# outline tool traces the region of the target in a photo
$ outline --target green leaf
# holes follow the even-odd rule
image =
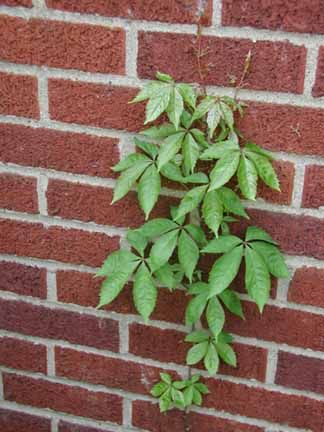
[[[199,249],[196,243],[186,232],[187,231],[182,230],[179,237],[178,248],[178,258],[180,263],[183,268],[186,275],[190,282],[192,281],[192,276],[197,264],[199,257]]]
[[[215,347],[213,343],[209,343],[207,351],[204,360],[204,365],[206,369],[209,373],[210,375],[214,375],[217,373],[219,366],[219,358]]]
[[[218,191],[214,190],[216,191],[211,191],[206,193],[203,203],[202,208],[202,212],[203,218],[207,226],[213,231],[216,236],[218,235],[218,231],[223,219],[223,207],[222,203],[219,198]]]
[[[152,162],[146,156],[139,153],[133,153],[127,156],[114,166],[112,169],[114,172],[118,172],[123,171],[131,167],[138,162],[145,161],[148,163]]]
[[[264,241],[272,244],[277,245],[278,243],[274,240],[272,238],[266,231],[258,227],[252,226],[251,226],[247,228],[245,240],[247,241],[256,240]]]
[[[185,175],[188,175],[192,173],[196,165],[197,161],[199,157],[200,150],[198,145],[190,133],[186,133],[182,146],[182,150],[184,159],[183,160],[184,171]]]
[[[185,402],[184,397],[182,392],[174,388],[171,388],[171,396],[174,403],[177,407],[182,408],[185,406]]]
[[[179,182],[181,183],[185,183],[185,179],[182,174],[180,167],[173,162],[169,162],[162,166],[162,167],[160,171],[163,176],[173,181]]]
[[[152,96],[157,92],[159,91],[161,84],[162,83],[156,82],[152,82],[139,91],[139,92],[133,100],[129,102],[130,104],[140,102],[145,100]]]
[[[151,122],[158,118],[167,108],[169,103],[170,97],[171,88],[169,84],[161,84],[159,89],[155,92],[153,96],[150,96],[149,101],[146,106],[146,116],[144,124]]]
[[[150,273],[144,262],[142,263],[136,273],[135,276],[133,288],[133,294],[134,302],[136,309],[143,318],[147,324],[149,317],[153,311],[155,307],[157,296],[157,289],[154,283]]]
[[[269,271],[273,275],[278,278],[285,278],[289,277],[289,271],[284,259],[281,253],[278,248],[274,245],[270,244],[266,242],[259,241],[255,241],[251,243],[251,247],[262,256]]]
[[[246,266],[245,277],[245,282],[246,288],[250,297],[255,301],[259,309],[261,313],[269,297],[270,289],[270,277],[269,272],[265,263],[261,255],[260,255],[254,250],[249,247],[246,247],[245,252],[245,262]]]
[[[219,159],[223,157],[229,153],[230,152],[239,150],[239,148],[238,144],[231,140],[226,140],[228,141],[222,141],[212,145],[201,154],[200,159],[205,160],[215,159]]]
[[[140,140],[138,138],[134,138],[134,139],[136,146],[142,150],[147,154],[153,159],[155,159],[158,154],[158,148],[155,144]]]
[[[235,247],[241,244],[242,244],[242,240],[238,237],[233,235],[223,235],[218,238],[211,241],[208,244],[202,251],[204,253],[215,253],[217,254],[222,253],[226,253],[233,249]]]
[[[215,337],[220,333],[224,325],[225,321],[225,316],[224,311],[217,297],[212,297],[209,301],[207,306],[206,315],[207,321],[209,328]]]
[[[225,254],[216,261],[213,266],[209,276],[210,292],[210,297],[220,293],[226,289],[231,283],[234,279],[238,272],[242,258],[243,252],[243,247],[241,244]]]
[[[229,181],[235,173],[238,167],[240,158],[240,151],[234,151],[225,154],[224,156],[220,158],[211,172],[210,177],[211,181],[209,191],[219,188]]]
[[[218,109],[216,105],[214,105],[209,111],[207,117],[207,123],[209,130],[209,138],[212,138],[215,130],[218,125],[221,118],[221,114]]]
[[[196,108],[192,117],[192,123],[196,120],[204,116],[209,110],[213,105],[215,100],[213,97],[207,96],[202,101]]]
[[[221,332],[217,338],[218,342],[223,343],[232,343],[234,339],[232,335],[226,332]]]
[[[165,73],[162,73],[158,71],[157,73],[156,71],[156,78],[161,81],[166,82],[173,82],[173,80],[171,76]]]
[[[150,392],[153,397],[158,397],[162,395],[168,388],[168,384],[167,384],[164,382],[160,382],[156,384],[155,384],[151,390]]]
[[[123,171],[116,183],[112,204],[124,197],[128,193],[132,186],[142,173],[152,162],[149,158],[145,158],[145,160],[138,161],[130,167]]]
[[[188,304],[186,308],[186,314],[185,319],[186,325],[191,325],[196,323],[200,318],[206,306],[208,296],[204,293],[196,296],[191,299]]]
[[[145,171],[140,180],[138,184],[138,197],[140,205],[145,214],[145,219],[148,219],[149,215],[157,201],[160,193],[161,187],[161,181],[160,176],[155,166],[151,164]]]
[[[185,177],[184,176],[183,182],[186,183],[190,183],[205,184],[209,182],[208,176],[206,174],[199,172],[197,172]]]
[[[201,383],[196,383],[194,387],[201,393],[204,395],[208,394],[209,392],[208,388],[205,384]]]
[[[255,143],[250,142],[245,144],[245,149],[247,149],[247,150],[258,154],[267,158],[271,160],[273,159],[273,154],[263,149],[255,144]]]
[[[206,148],[208,148],[209,145],[205,137],[205,133],[200,130],[196,128],[192,128],[191,127],[190,132],[198,143],[203,147]]]
[[[119,270],[120,268],[124,268],[124,265],[128,265],[128,263],[134,262],[138,262],[139,258],[132,253],[126,250],[119,250],[111,253],[104,262],[101,268],[96,272],[96,277],[108,276],[113,274]]]
[[[183,99],[186,103],[188,105],[192,108],[194,109],[196,104],[196,94],[193,87],[191,85],[187,84],[177,84],[176,87],[180,93]]]
[[[179,220],[179,218],[185,215],[198,207],[204,196],[207,189],[207,186],[200,186],[190,190],[190,191],[185,194],[180,203],[176,216],[175,220]]]
[[[220,110],[221,110],[223,119],[230,129],[233,129],[234,123],[234,119],[232,109],[225,103],[221,101],[219,104]]]
[[[162,395],[159,400],[159,404],[160,412],[162,413],[168,411],[171,405],[171,389],[168,390]]]
[[[146,247],[148,242],[146,237],[144,236],[140,230],[128,230],[126,238],[133,248],[134,248],[139,252],[141,256],[144,256],[144,251]]]
[[[245,153],[248,158],[254,163],[259,176],[263,181],[266,185],[275,190],[280,191],[279,181],[277,177],[276,173],[271,163],[266,157],[259,155],[255,153],[246,151]]]
[[[180,118],[182,113],[184,109],[183,100],[181,95],[177,88],[176,87],[171,90],[171,94],[168,107],[167,106],[167,111],[169,119],[174,125],[177,131],[180,123]]]
[[[193,385],[191,385],[185,389],[183,395],[184,395],[185,405],[188,406],[192,405],[193,399],[194,388]]]
[[[179,228],[177,224],[171,220],[170,219],[162,218],[157,218],[149,221],[144,224],[140,229],[140,230],[143,234],[145,236],[150,239],[161,235],[172,230]]]
[[[174,126],[170,123],[166,123],[159,126],[153,126],[149,128],[142,131],[141,130],[141,134],[150,137],[157,139],[160,139],[165,138],[175,133],[176,131]]]
[[[174,381],[173,383],[173,387],[179,390],[181,390],[185,388],[186,386],[186,382],[184,381]]]
[[[178,236],[178,231],[175,230],[164,234],[156,241],[152,247],[150,254],[149,261],[151,269],[153,272],[162,267],[168,261],[172,254],[177,244]]]
[[[177,284],[177,282],[174,276],[174,273],[171,266],[167,263],[162,267],[157,270],[155,270],[154,274],[160,282],[161,283],[165,286],[171,290],[175,289]]]
[[[207,352],[208,346],[209,345],[208,341],[204,341],[195,345],[190,348],[187,354],[186,361],[187,365],[191,365],[196,364],[202,360],[205,356]]]
[[[172,384],[172,380],[170,375],[168,373],[160,372],[160,377],[162,381],[170,385]]]
[[[186,342],[199,343],[205,341],[209,339],[209,334],[207,331],[203,330],[197,330],[187,335],[185,339]]]
[[[183,139],[185,135],[185,132],[179,132],[177,133],[172,135],[168,137],[162,142],[159,153],[158,160],[158,171],[177,154],[181,147]]]
[[[196,389],[194,387],[193,394],[193,401],[192,399],[193,404],[198,405],[196,406],[201,406],[202,404],[202,398],[200,392]]]
[[[229,344],[225,343],[217,343],[216,346],[217,351],[222,360],[226,363],[234,367],[236,367],[237,363],[236,355],[233,349]]]
[[[188,224],[184,227],[185,229],[195,241],[199,247],[205,246],[207,242],[207,240],[205,234],[203,230],[200,226],[192,224]]]
[[[204,282],[198,282],[191,284],[189,288],[188,293],[192,295],[196,295],[204,293],[207,294],[205,295],[209,294],[209,289],[210,289],[208,284]]]
[[[242,308],[241,301],[237,293],[234,291],[228,288],[218,295],[228,310],[234,314],[244,319],[244,316]]]
[[[244,217],[248,219],[249,217],[245,211],[241,201],[237,194],[229,188],[224,186],[218,190],[219,195],[226,210],[236,215]]]
[[[248,199],[255,200],[257,191],[257,172],[255,167],[253,163],[247,159],[243,154],[242,156],[239,165],[237,174],[239,186],[242,193],[244,197]]]

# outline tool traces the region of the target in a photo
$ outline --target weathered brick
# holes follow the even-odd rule
[[[35,178],[1,173],[0,176],[0,188],[3,192],[0,196],[0,207],[12,210],[30,213],[38,213],[37,181]]]
[[[0,339],[0,364],[8,367],[42,373],[46,374],[47,366],[47,355],[46,348],[43,344],[38,344],[9,337],[2,336]]]
[[[202,50],[208,50],[208,55],[201,57],[201,68],[206,71],[204,75],[204,84],[231,86],[231,76],[239,81],[243,71],[245,59],[250,50],[253,58],[251,70],[245,81],[245,88],[260,90],[299,93],[303,93],[305,68],[306,51],[304,47],[294,45],[288,42],[254,41],[247,39],[224,38],[209,36],[202,36],[201,41]],[[151,32],[139,32],[138,73],[141,78],[153,78],[158,70],[171,74],[177,80],[189,82],[201,82],[200,76],[197,65],[196,47],[197,41],[196,37],[192,35]]]
[[[77,183],[73,183],[57,180],[50,180],[47,191],[48,209],[49,214],[69,219],[76,219],[88,222],[91,221],[101,224],[113,225],[120,227],[129,227],[134,228],[144,223],[145,219],[144,214],[138,203],[136,193],[131,192],[123,199],[112,205],[113,190],[108,188],[97,186],[90,186]],[[179,200],[175,198],[162,196],[152,212],[150,217],[169,217],[170,213],[170,206],[178,204]]]
[[[122,420],[122,399],[118,396],[96,391],[90,391],[83,388],[55,383],[41,379],[38,379],[6,373],[3,377],[4,385],[4,396],[6,400],[13,401],[26,405],[50,409],[83,417],[87,417],[104,421],[111,421],[115,423],[121,424]]]
[[[129,332],[129,351],[136,355],[166,362],[171,362],[185,364],[186,355],[188,350],[192,345],[184,342],[185,333],[174,330],[164,330],[137,324],[131,324]],[[233,344],[237,354],[238,362],[238,367],[234,368],[222,363],[220,367],[220,373],[230,375],[260,380],[264,382],[267,359],[267,351],[256,347],[240,344]]]
[[[321,46],[319,50],[318,59],[315,82],[312,89],[312,94],[315,98],[316,97],[324,96],[324,46]],[[323,23],[323,34],[324,32],[324,21]]]
[[[275,383],[291,388],[302,390],[310,391],[323,394],[324,392],[324,361],[319,359],[279,351]]]
[[[108,254],[119,247],[119,237],[110,237],[102,233],[92,233],[76,229],[66,229],[54,226],[50,227],[45,227],[41,224],[37,223],[29,223],[3,219],[0,222],[0,230],[2,238],[0,249],[1,253],[14,254],[21,256],[30,256],[38,258],[49,259],[66,262],[94,266],[100,266]]]
[[[238,118],[238,128],[244,135],[247,140],[251,140],[269,150],[295,153],[305,155],[315,155],[324,156],[324,148],[323,144],[324,136],[324,111],[323,109],[285,105],[248,102],[248,106],[242,119]]]
[[[10,291],[17,294],[30,296],[45,299],[47,295],[46,270],[11,262],[0,262],[0,289],[4,291]]]
[[[37,19],[31,19],[27,20],[3,15],[0,19],[0,59],[11,62],[68,69],[75,69],[92,72],[125,74],[125,35],[123,29],[97,26],[85,24],[75,24],[57,21]]]
[[[186,0],[186,2],[179,0],[170,2],[166,1],[156,2],[152,2],[149,0],[123,0],[104,2],[100,0],[91,1],[87,0],[80,0],[76,2],[72,2],[69,0],[46,0],[47,6],[52,8],[74,12],[91,14],[93,13],[108,16],[139,20],[157,21],[174,23],[195,23],[199,22],[204,25],[211,25],[212,11],[212,0],[208,0],[201,3],[197,0]]]
[[[250,302],[244,302],[244,309],[246,320],[242,320],[234,316],[226,320],[225,328],[229,331],[241,336],[250,337],[303,348],[308,348],[320,351],[324,351],[324,342],[323,338],[324,326],[324,316],[322,315],[268,305],[266,306],[262,315],[259,312],[254,304]]]
[[[323,294],[324,278],[324,269],[320,269],[313,267],[305,267],[298,268],[295,272],[292,280],[289,287],[288,296],[288,300],[297,303],[315,306],[324,308],[324,298]]]
[[[102,429],[98,429],[86,426],[82,426],[75,423],[70,423],[63,421],[59,421],[58,428],[58,432],[102,432]],[[109,432],[107,429],[106,432]]]
[[[136,363],[132,361],[113,358],[62,348],[57,347],[55,353],[57,375],[79,381],[85,381],[94,384],[103,385],[111,388],[115,388],[137,393],[149,394],[153,384],[160,380],[159,372],[162,371],[158,368],[144,365],[143,363]],[[177,375],[173,374],[174,378]]]
[[[18,6],[31,8],[32,6],[32,0],[0,0],[0,5],[9,6]]]
[[[5,115],[11,115],[39,119],[38,93],[38,85],[35,77],[21,75],[17,75],[1,72],[0,73],[0,114]]]
[[[136,400],[132,403],[132,422],[134,426],[153,432],[171,431],[174,432],[183,432],[185,424],[184,413],[178,410],[173,410],[167,413],[161,414],[157,405],[149,402]],[[209,432],[213,431],[230,432],[264,432],[264,429],[256,426],[248,425],[234,421],[228,420],[206,415],[190,412],[188,415],[188,419],[192,429],[192,431]]]
[[[1,432],[36,432],[51,432],[51,423],[50,419],[40,418],[42,417],[37,416],[16,411],[10,410],[4,408],[0,408],[0,424]]]
[[[208,385],[210,392],[205,398],[205,406],[213,409],[246,416],[259,419],[267,420],[271,422],[299,428],[304,428],[316,432],[322,432],[324,425],[323,411],[324,407],[324,402],[313,399],[309,397],[285,394],[283,393],[231,382],[213,379],[209,379],[206,383]]]
[[[57,292],[58,300],[65,303],[71,303],[83,306],[94,307],[98,304],[99,292],[102,281],[102,279],[94,278],[92,274],[83,273],[75,271],[57,271]],[[178,323],[184,323],[185,308],[187,303],[187,298],[184,292],[180,290],[176,290],[171,293],[168,289],[162,289],[159,290],[156,308],[152,314],[151,319]],[[132,287],[128,283],[120,295],[112,303],[103,309],[119,313],[130,314],[137,314],[133,302]]]
[[[232,26],[250,26],[258,28],[296,32],[319,33],[324,34],[323,0],[313,0],[309,2],[302,0],[295,0],[291,2],[276,0],[270,2],[268,1],[251,0],[247,1],[243,0],[223,0],[222,5],[222,24]]]
[[[302,200],[302,206],[310,208],[318,208],[324,205],[324,166],[312,165],[307,165],[305,172],[304,186]]]
[[[4,124],[0,124],[0,152],[2,161],[27,166],[38,167],[57,170],[77,174],[84,174],[92,176],[107,177],[115,177],[114,173],[111,169],[119,160],[118,140],[114,138],[98,137],[98,136],[60,131],[41,128],[33,128],[20,125]]]
[[[71,343],[78,344],[116,351],[119,349],[119,335],[118,322],[107,318],[100,318],[90,315],[73,312],[57,309],[53,309],[43,306],[38,306],[20,301],[2,300],[0,306],[1,310],[0,323],[0,327],[4,330],[17,332],[28,335],[66,341]]]
[[[133,104],[129,105],[128,103],[137,94],[138,89],[134,88],[81,82],[76,82],[64,80],[49,79],[49,108],[51,118],[69,123],[76,123],[101,127],[127,130],[132,131],[138,131],[143,128],[144,116],[144,104]]]

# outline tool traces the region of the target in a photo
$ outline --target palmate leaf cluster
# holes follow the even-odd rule
[[[186,289],[188,297],[185,319],[185,325],[194,328],[197,323],[204,322],[207,327],[203,330],[194,330],[185,339],[192,345],[187,354],[187,365],[202,363],[211,376],[218,371],[220,360],[236,367],[236,355],[231,345],[232,336],[224,332],[225,310],[244,319],[241,297],[235,290],[235,284],[240,268],[243,268],[245,288],[250,299],[255,302],[261,313],[269,297],[272,276],[279,278],[288,276],[288,269],[276,242],[263,229],[253,226],[248,226],[243,238],[232,233],[232,226],[239,227],[241,218],[249,225],[249,215],[244,208],[242,198],[256,200],[258,180],[275,190],[280,190],[278,180],[272,164],[272,155],[254,143],[245,140],[235,126],[236,115],[243,115],[244,105],[229,97],[206,96],[196,86],[175,83],[169,75],[157,73],[158,80],[147,85],[132,102],[146,101],[146,115],[145,124],[156,122],[142,131],[140,139],[135,138],[136,152],[128,155],[113,168],[119,175],[114,192],[113,202],[120,200],[134,187],[146,221],[141,227],[127,232],[128,249],[122,249],[109,255],[96,276],[104,277],[100,293],[99,308],[111,303],[120,293],[129,280],[133,281],[133,298],[135,307],[146,323],[154,310],[158,299],[159,286],[166,287],[172,291],[178,288]],[[161,411],[171,406],[186,407],[189,402],[197,404],[201,398],[195,390],[196,381],[183,387],[165,376],[153,390],[154,395],[160,398]],[[170,217],[148,219],[160,196],[163,182],[171,181],[179,183],[184,192],[178,206],[170,208]],[[214,255],[214,263],[208,273],[201,267],[201,257],[206,254]]]

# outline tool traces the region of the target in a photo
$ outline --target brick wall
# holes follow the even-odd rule
[[[152,2],[148,0],[0,0],[0,310],[0,364],[0,432],[75,432],[124,431],[183,432],[182,414],[176,411],[162,416],[148,391],[162,369],[182,375],[186,373],[183,317],[186,300],[181,290],[172,295],[161,288],[157,309],[149,326],[144,326],[132,307],[130,287],[105,311],[95,311],[99,284],[92,276],[107,254],[118,248],[127,228],[141,224],[143,217],[132,194],[114,206],[110,206],[115,177],[110,167],[132,148],[132,136],[142,127],[143,107],[127,104],[144,82],[160,70],[171,73],[179,80],[199,81],[194,65],[195,24],[199,15],[204,26],[202,44],[210,53],[203,61],[210,64],[206,79],[210,92],[231,93],[229,75],[240,76],[247,51],[252,50],[252,68],[240,97],[248,102],[248,109],[240,127],[248,137],[277,153],[277,164],[282,184],[283,194],[260,190],[262,198],[249,207],[252,220],[268,229],[283,247],[291,272],[291,280],[279,282],[261,319],[245,295],[246,322],[229,317],[228,328],[235,335],[239,366],[236,370],[223,365],[217,379],[207,379],[211,392],[203,407],[190,413],[194,432],[324,432],[324,97],[324,0],[267,1],[247,0],[181,0]],[[155,214],[165,214],[168,204],[177,200],[181,192],[164,189],[164,197]]]

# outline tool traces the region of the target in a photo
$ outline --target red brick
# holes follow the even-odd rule
[[[163,330],[138,324],[132,324],[130,327],[130,343],[129,351],[136,355],[166,362],[171,362],[185,364],[186,355],[188,350],[192,345],[184,342],[185,333],[174,330]],[[234,368],[224,364],[221,365],[219,373],[223,374],[248,378],[264,381],[267,359],[267,351],[256,347],[240,344],[233,344],[238,358],[238,367]]]
[[[50,409],[83,417],[87,417],[99,420],[110,421],[121,424],[122,420],[122,399],[118,396],[96,391],[90,391],[82,388],[50,382],[42,379],[37,379],[11,374],[4,374],[4,396],[6,400],[13,401],[26,405]]]
[[[38,93],[38,88],[37,79],[31,76],[17,75],[0,72],[0,114],[5,115],[11,115],[39,119]]]
[[[297,303],[315,306],[324,308],[324,298],[323,294],[324,278],[324,269],[320,269],[312,267],[305,267],[298,268],[295,272],[289,287],[288,300]]]
[[[100,266],[108,254],[119,247],[119,237],[110,237],[102,233],[91,233],[86,231],[75,229],[66,229],[54,226],[50,227],[45,227],[41,224],[37,223],[29,223],[3,219],[0,222],[0,229],[2,240],[0,247],[1,253],[14,254],[21,256],[29,256],[37,258],[48,259],[71,263],[82,264],[93,266]]]
[[[285,42],[258,41],[254,43],[248,39],[223,38],[204,35],[201,39],[202,50],[208,50],[208,55],[201,58],[202,68],[206,69],[204,84],[231,86],[230,77],[234,76],[238,82],[243,72],[245,58],[250,50],[252,54],[252,63],[251,70],[245,81],[245,86],[252,89],[284,92],[303,93],[306,52],[304,47]],[[177,80],[189,82],[201,82],[197,67],[196,48],[197,40],[195,36],[180,34],[149,32],[139,32],[138,73],[141,78],[153,78],[158,70],[171,74]]]
[[[279,0],[267,1],[251,0],[247,1],[243,0],[223,0],[222,7],[222,24],[232,26],[250,26],[258,28],[296,32],[318,33],[323,34],[324,30],[323,4],[322,0],[314,0],[306,2],[303,0],[285,1]]]
[[[78,69],[83,71],[94,72],[125,74],[125,35],[123,29],[97,26],[85,24],[75,24],[57,21],[36,19],[25,20],[21,18],[11,17],[2,15],[0,19],[0,59],[11,62],[68,69]]]
[[[4,291],[10,291],[20,295],[25,295],[45,299],[47,296],[46,270],[11,262],[0,262],[0,289]]]
[[[306,166],[304,183],[303,195],[302,200],[302,206],[310,208],[318,208],[324,205],[324,166],[309,165]]]
[[[113,194],[113,190],[108,188],[96,186],[90,186],[77,183],[73,183],[57,180],[50,180],[47,191],[48,209],[49,214],[69,219],[75,219],[87,222],[92,221],[101,224],[113,225],[120,227],[128,227],[135,228],[144,223],[145,219],[144,214],[137,202],[137,194],[132,192],[128,194],[125,198],[113,205],[111,205]],[[170,205],[178,205],[179,199],[168,197],[161,197],[151,214],[151,217],[169,217],[170,213]]]
[[[313,432],[322,432],[324,425],[324,418],[322,414],[324,409],[324,402],[320,401],[304,396],[290,395],[274,391],[214,379],[209,379],[207,382],[210,392],[205,398],[205,406],[210,408],[248,417],[266,420],[274,423],[283,424],[287,426],[304,428]]]
[[[3,192],[0,196],[0,207],[12,210],[30,213],[38,213],[37,181],[35,178],[21,176],[9,174],[0,174],[0,188]]]
[[[324,109],[284,105],[249,102],[245,112],[245,116],[241,119],[238,118],[238,128],[244,135],[247,140],[251,140],[269,150],[295,153],[305,155],[315,155],[324,156],[324,148],[323,144],[324,136]]]
[[[74,423],[70,423],[63,421],[59,421],[58,428],[58,432],[102,432],[102,429],[98,429],[86,426],[82,426]],[[107,429],[106,432],[109,432]]]
[[[9,6],[18,6],[31,8],[32,6],[32,0],[0,0],[0,5]]]
[[[0,328],[9,331],[17,332],[28,335],[66,341],[71,343],[78,344],[116,351],[119,349],[119,335],[118,322],[107,318],[100,318],[90,315],[77,313],[64,310],[47,308],[47,307],[34,305],[20,301],[2,300],[0,306],[1,310],[0,323]]]
[[[280,184],[281,192],[274,191],[267,186],[260,180],[258,190],[258,196],[266,201],[284,205],[288,205],[291,204],[292,197],[294,184],[295,168],[294,164],[284,161],[277,160],[279,161],[274,161],[273,165],[276,171]]]
[[[279,354],[275,382],[277,384],[296,389],[310,391],[324,394],[324,361],[319,359],[279,351]]]
[[[317,65],[316,76],[314,85],[312,89],[312,94],[315,98],[316,97],[324,96],[324,46],[321,46],[319,50],[318,61]],[[324,34],[324,29],[323,32]]]
[[[89,382],[93,384],[102,385],[112,388],[120,389],[136,393],[148,394],[154,383],[160,380],[159,374],[160,368],[153,367],[127,360],[127,361],[98,355],[85,353],[69,349],[59,348],[57,347],[55,352],[56,366],[56,372],[58,376],[66,377],[73,380]]]
[[[183,432],[185,423],[183,412],[176,410],[161,414],[157,405],[149,402],[137,400],[133,402],[132,409],[132,422],[134,426],[153,432],[171,431],[174,432]],[[192,431],[209,432],[214,432],[218,431],[225,432],[264,432],[264,429],[262,428],[215,417],[191,412],[189,415],[189,420]]]
[[[71,81],[50,79],[49,82],[49,105],[50,115],[52,119],[70,123],[76,123],[107,128],[121,129],[131,131],[138,131],[143,129],[144,115],[144,104],[135,104],[129,105],[128,102],[138,93],[138,89],[134,88]]]
[[[76,271],[57,271],[57,295],[60,302],[76,304],[83,306],[94,307],[98,304],[99,290],[103,279],[94,278],[92,274],[78,272]],[[184,323],[185,309],[187,302],[187,298],[182,290],[176,290],[172,293],[167,289],[160,288],[156,308],[150,319],[179,323]],[[137,314],[133,304],[132,287],[128,284],[114,302],[103,309],[125,314]]]
[[[36,432],[51,432],[51,423],[50,419],[40,418],[42,417],[37,416],[16,411],[8,410],[0,407],[0,426],[1,432]]]
[[[38,167],[79,174],[84,174],[92,176],[107,177],[116,177],[111,169],[119,160],[118,139],[76,133],[64,132],[49,129],[37,128],[33,128],[19,125],[5,124],[0,124],[0,152],[2,161],[27,166]]]
[[[16,339],[9,337],[0,337],[0,364],[8,367],[42,373],[46,374],[47,366],[47,356],[46,347],[43,345]]]
[[[311,313],[268,305],[266,306],[262,315],[258,312],[257,308],[253,303],[245,302],[244,309],[246,320],[244,321],[234,316],[227,319],[225,327],[229,331],[241,336],[256,338],[297,347],[308,348],[319,351],[324,351],[324,341],[323,337],[324,327],[324,316]]]
[[[195,23],[199,21],[204,25],[211,25],[212,11],[212,0],[205,1],[201,4],[198,0],[186,0],[185,2],[178,0],[170,2],[168,1],[152,2],[149,0],[118,0],[105,2],[100,0],[80,0],[76,2],[72,2],[68,0],[46,0],[47,6],[58,9],[67,11],[92,14],[98,14],[106,16],[120,17],[130,19],[157,21],[174,23]]]

